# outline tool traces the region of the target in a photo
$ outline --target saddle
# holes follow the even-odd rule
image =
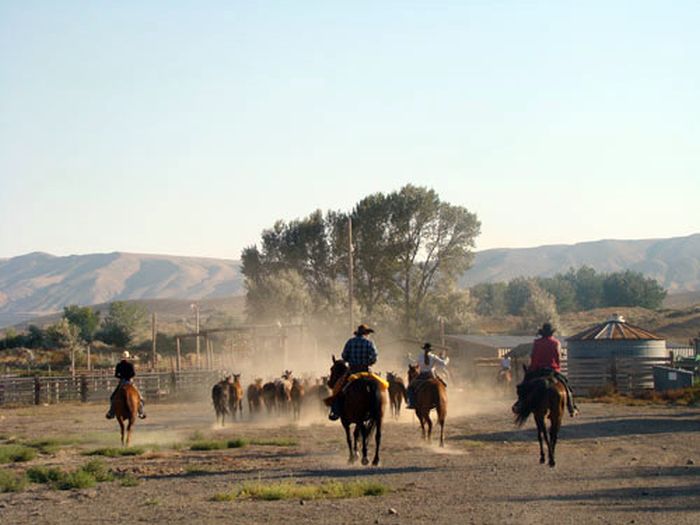
[[[361,371],[349,375],[343,387],[344,391],[353,381],[364,378],[372,379],[377,382],[379,386],[382,391],[387,391],[389,387],[389,383],[383,378],[371,372]]]

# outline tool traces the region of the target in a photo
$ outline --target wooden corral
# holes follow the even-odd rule
[[[94,371],[89,374],[74,376],[0,377],[0,406],[28,404],[53,404],[70,401],[91,401],[108,400],[117,383],[111,371]],[[221,378],[218,372],[193,370],[189,371],[140,374],[133,380],[146,401],[151,402],[179,395],[190,396],[205,395],[213,383]]]

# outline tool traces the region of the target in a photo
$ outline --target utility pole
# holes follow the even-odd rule
[[[199,332],[200,334],[200,311],[198,303],[194,303],[190,305],[195,311],[195,328],[196,338],[195,336],[196,342],[196,353],[197,369],[201,368],[200,343]]]
[[[156,344],[157,336],[157,319],[156,314],[154,311],[152,314],[152,368],[155,370],[157,366],[157,348]]]
[[[350,332],[352,333],[355,328],[353,310],[353,297],[354,279],[353,256],[352,229],[352,221],[351,217],[348,217],[348,272],[349,314]]]

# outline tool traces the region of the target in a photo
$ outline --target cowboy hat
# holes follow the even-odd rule
[[[543,324],[541,328],[538,330],[538,334],[542,336],[546,337],[550,336],[554,334],[555,330],[549,322]]]
[[[360,324],[355,332],[355,335],[359,336],[371,333],[374,333],[374,329],[370,328],[365,324]]]
[[[425,342],[422,347],[422,349],[426,351],[430,351],[432,348],[432,347],[431,343],[427,342]]]

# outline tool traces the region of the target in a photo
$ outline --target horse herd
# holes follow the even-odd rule
[[[245,390],[245,397],[247,401],[249,416],[254,419],[265,411],[268,416],[291,416],[295,421],[300,419],[303,406],[315,406],[316,411],[325,410],[323,399],[330,395],[330,389],[326,386],[327,378],[319,378],[313,381],[307,377],[303,378],[294,377],[291,370],[285,370],[283,374],[279,377],[264,383],[262,378],[256,378]],[[233,374],[216,383],[212,388],[212,399],[216,415],[217,422],[224,426],[225,418],[228,414],[234,419],[243,419],[243,405],[244,391],[240,378],[240,374]]]

